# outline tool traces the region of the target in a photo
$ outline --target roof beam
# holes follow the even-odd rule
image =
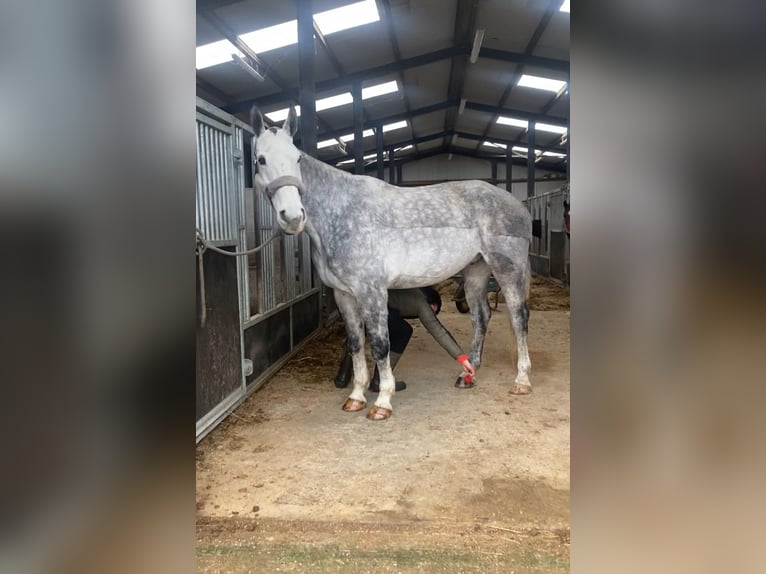
[[[534,113],[516,109],[490,105],[475,102],[467,101],[464,108],[487,113],[494,115],[492,121],[493,125],[501,115],[512,116],[529,121],[547,123],[564,127],[568,127],[568,119],[557,116],[550,116],[538,113]],[[486,129],[483,136],[486,137]]]
[[[368,120],[364,122],[364,129],[374,128],[377,124],[385,124],[397,122],[403,120],[408,120],[413,117],[432,113],[446,109],[452,106],[457,106],[458,102],[445,101],[435,104],[415,109],[410,111],[375,119]],[[334,139],[354,131],[354,126],[349,126],[340,129],[324,132],[317,137],[320,139]]]
[[[549,0],[548,6],[528,43],[524,53],[527,58],[536,58],[532,55],[540,39],[552,17],[558,10],[561,4],[561,0]],[[505,106],[512,90],[520,78],[525,66],[528,62],[519,62],[506,87],[500,99],[498,106],[500,108]],[[494,114],[492,118],[483,131],[484,136],[487,135],[497,120],[499,114]],[[477,144],[477,150],[481,144]],[[569,68],[567,64],[567,73]]]
[[[395,60],[397,63],[401,62],[401,54],[393,22],[390,0],[379,0],[384,9],[385,15],[385,20],[388,34]],[[399,70],[398,74],[401,85],[402,93],[406,111],[411,112],[411,107],[405,84],[405,80],[403,70]],[[416,138],[414,127],[410,121],[409,123],[410,134],[412,139]]]
[[[478,3],[473,0],[458,0],[456,7],[453,43],[465,51],[452,58],[448,87],[447,100],[459,100],[462,96],[469,58],[466,52],[470,51],[472,39],[476,32],[476,20],[478,9]],[[454,130],[457,122],[458,110],[454,108],[450,108],[445,116],[444,131]],[[449,139],[444,141],[450,145]]]
[[[339,77],[317,82],[316,86],[317,92],[328,91],[347,86],[357,80],[363,81],[394,73],[400,73],[406,70],[426,65],[451,58],[460,53],[470,54],[470,47],[454,46],[447,48],[423,54]],[[529,55],[482,48],[480,56],[524,64],[569,73],[569,63],[565,61],[537,57]],[[283,88],[282,91],[260,97],[240,101],[227,106],[226,110],[230,113],[238,113],[248,111],[253,103],[265,108],[297,99],[298,95],[298,88]]]
[[[317,82],[316,87],[317,92],[329,91],[349,85],[356,81],[362,81],[416,67],[422,66],[449,58],[460,50],[455,47],[450,47],[403,60],[356,72],[340,77]],[[254,103],[264,108],[282,103],[297,98],[297,88],[288,88],[280,92],[257,98],[249,99],[234,103],[225,109],[230,113],[237,113],[249,110],[250,106]]]
[[[411,145],[415,146],[422,143],[436,139],[443,138],[451,138],[455,135],[465,140],[476,141],[486,141],[481,135],[458,131],[443,131],[434,133],[386,145],[387,148],[396,148]],[[491,138],[491,141],[503,144],[509,147],[517,146],[526,147],[527,143],[521,139],[511,140],[499,138]],[[553,151],[561,153],[565,153],[567,148],[557,145],[552,144],[545,146],[535,146],[542,151]],[[353,154],[346,154],[323,160],[329,163],[336,163],[336,162],[354,158]],[[364,149],[363,155],[370,153],[375,149]],[[453,147],[447,151],[454,151],[459,147]]]
[[[526,53],[511,52],[487,48],[482,47],[478,57],[483,58],[492,59],[529,66],[569,74],[570,70],[570,64],[568,61],[542,57],[536,56]]]

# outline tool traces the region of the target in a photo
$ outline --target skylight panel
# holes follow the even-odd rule
[[[396,81],[391,81],[361,89],[362,91],[362,100],[398,91],[398,85]]]
[[[504,144],[488,141],[484,141],[483,144],[484,146],[497,148],[502,149],[506,149],[507,146]]]
[[[346,142],[353,141],[354,137],[353,133],[349,134],[343,135],[338,139],[340,139],[344,142]],[[362,132],[362,137],[365,138],[374,135],[374,133],[372,129],[367,129]]]
[[[528,151],[528,147],[518,146],[512,146],[512,151],[525,155],[527,155]],[[535,155],[538,156],[541,154],[541,150],[535,149]]]
[[[535,129],[537,130],[559,134],[563,134],[567,132],[567,128],[566,127],[548,124],[542,123],[535,123]]]
[[[507,125],[524,128],[528,128],[528,121],[509,117],[499,116],[496,123]]]
[[[289,108],[285,108],[273,112],[265,113],[266,116],[273,122],[278,122],[286,120],[287,116],[288,116]],[[300,105],[295,106],[296,115],[300,117]]]
[[[237,47],[228,41],[225,39],[204,45],[196,48],[196,69],[203,69],[233,60],[231,54],[235,53],[242,57],[242,54]]]
[[[557,93],[566,85],[565,81],[557,80],[525,74],[518,81],[518,86],[527,87],[549,91]]]
[[[364,0],[364,1],[351,4],[338,8],[314,14],[314,20],[324,36],[330,34],[343,30],[378,21],[380,18],[375,0]]]
[[[349,92],[345,92],[340,94],[316,100],[316,112],[348,104],[353,102],[353,95]]]
[[[350,164],[355,162],[354,158],[350,159],[349,159],[338,162],[336,165],[341,165]],[[363,156],[363,160],[369,160],[377,157],[377,153],[372,153]]]
[[[404,151],[413,148],[413,144],[409,144],[403,147],[397,148],[396,147],[395,152],[397,152]]]
[[[567,13],[570,13],[570,0],[564,0],[562,4],[561,3],[560,11]]]
[[[339,145],[337,140],[333,139],[327,139],[329,140],[325,140],[318,142],[317,143],[317,148],[320,149],[333,146],[334,145]]]
[[[264,28],[240,35],[239,38],[247,44],[252,50],[258,54],[289,45],[296,44],[298,40],[297,33],[297,20],[290,20],[290,21]]]
[[[541,155],[547,156],[561,158],[565,158],[566,154],[556,152],[546,151]]]
[[[398,122],[393,123],[382,126],[382,130],[385,134],[385,132],[391,131],[403,128],[408,126],[407,120],[403,120]]]

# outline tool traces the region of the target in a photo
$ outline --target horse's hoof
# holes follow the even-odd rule
[[[346,401],[342,407],[344,411],[349,412],[356,412],[360,411],[364,409],[366,405],[366,401],[361,401],[349,398]]]
[[[367,414],[366,417],[371,420],[385,420],[389,418],[392,414],[392,410],[387,408],[379,407],[374,405]]]
[[[460,376],[462,377],[458,377],[454,385],[457,388],[464,389],[471,388],[475,386],[473,379],[469,376],[464,377]]]
[[[525,395],[531,393],[531,385],[527,384],[515,383],[510,390],[510,394],[519,395]]]

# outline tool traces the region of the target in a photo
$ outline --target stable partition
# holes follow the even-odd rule
[[[530,261],[532,272],[538,275],[553,278],[568,283],[570,278],[569,251],[569,237],[565,228],[564,216],[565,212],[564,201],[569,202],[569,188],[568,184],[556,190],[526,198],[523,202],[527,207],[532,217],[532,242],[530,248]]]
[[[296,237],[280,235],[255,254],[229,257],[207,249],[202,256],[202,274],[197,265],[196,388],[197,409],[196,440],[200,440],[251,393],[260,386],[308,341],[327,321],[326,309],[332,302],[322,300],[325,295],[312,268],[309,237],[305,234]],[[271,238],[275,230],[271,205],[261,190],[245,186],[252,169],[249,153],[252,131],[247,124],[197,97],[197,146],[196,227],[212,245],[231,253],[240,252],[259,246]]]

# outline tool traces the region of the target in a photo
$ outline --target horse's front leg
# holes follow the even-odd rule
[[[477,372],[481,364],[484,343],[489,321],[491,316],[491,312],[487,300],[487,281],[491,273],[489,266],[482,259],[464,269],[464,283],[466,299],[470,309],[473,331],[473,335],[469,359]],[[456,386],[462,386],[459,379]],[[465,376],[461,373],[460,378]],[[470,379],[466,383],[471,383]]]
[[[343,410],[350,412],[356,412],[364,409],[366,405],[366,399],[364,393],[368,384],[368,371],[364,351],[364,328],[360,311],[356,300],[351,294],[335,289],[334,294],[340,312],[345,322],[347,338],[347,348],[352,357],[354,380],[353,390],[343,405]]]
[[[384,420],[389,418],[392,413],[391,398],[395,391],[395,380],[390,363],[389,357],[390,345],[388,325],[387,290],[380,293],[376,292],[360,300],[370,342],[372,356],[377,364],[380,378],[378,398],[368,413],[367,418],[373,420]]]

